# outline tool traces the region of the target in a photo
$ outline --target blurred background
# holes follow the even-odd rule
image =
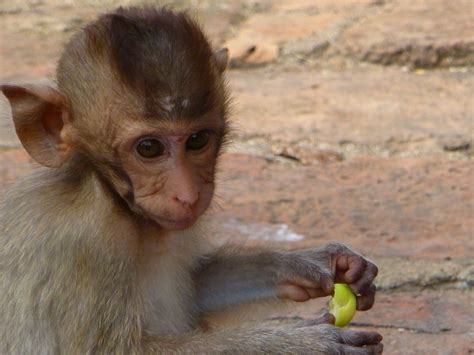
[[[219,178],[221,182],[212,212],[219,228],[210,236],[216,243],[233,242],[250,247],[271,246],[288,249],[318,246],[336,240],[346,243],[375,260],[380,266],[377,304],[370,312],[356,315],[351,327],[374,329],[384,334],[386,354],[466,354],[474,352],[474,167],[473,163],[474,105],[474,0],[256,0],[112,1],[0,0],[0,82],[34,81],[54,77],[55,66],[63,45],[74,32],[101,13],[121,5],[164,4],[176,9],[188,9],[202,24],[216,48],[227,46],[232,58],[227,76],[233,95],[234,142],[223,157]],[[32,169],[29,158],[22,150],[12,127],[9,107],[3,95],[0,99],[0,196],[9,184]],[[266,316],[265,322],[282,322],[314,317],[324,309],[326,300],[317,300]]]

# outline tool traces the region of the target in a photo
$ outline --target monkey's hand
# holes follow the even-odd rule
[[[353,251],[345,245],[337,243],[332,243],[322,248],[285,253],[280,264],[277,286],[277,293],[280,298],[301,302],[314,298],[327,296],[333,294],[334,283],[345,283],[349,285],[357,297],[357,309],[362,311],[370,309],[374,304],[376,288],[373,282],[378,272],[376,265],[361,255]]]
[[[325,324],[319,324],[293,328],[295,327],[290,326],[282,330],[277,339],[273,339],[273,343],[276,349],[264,349],[264,352],[273,353],[290,353],[303,354],[312,353],[332,355],[341,354],[350,354],[371,355],[382,354],[383,350],[382,337],[379,333],[371,331],[360,331],[348,330]]]

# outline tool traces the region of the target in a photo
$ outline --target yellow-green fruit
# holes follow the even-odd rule
[[[356,304],[357,306],[356,298],[349,286],[346,284],[334,284],[334,295],[330,302],[329,308],[329,312],[335,317],[335,325],[339,327],[343,327],[347,325],[352,319],[356,311]]]

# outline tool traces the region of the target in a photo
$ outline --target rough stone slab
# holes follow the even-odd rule
[[[473,20],[474,6],[472,0],[456,0],[452,1],[436,0],[420,0],[408,3],[404,0],[395,0],[381,5],[381,11],[369,17],[350,28],[340,37],[337,46],[346,55],[367,61],[383,64],[396,64],[427,68],[438,67],[474,65],[474,24]]]
[[[387,291],[393,290],[402,291],[418,291],[427,288],[445,289],[456,288],[464,290],[474,288],[474,259],[454,260],[448,258],[432,260],[421,259],[387,258],[382,257],[374,260],[379,268],[379,273],[377,279],[377,289]]]
[[[385,328],[389,327],[422,333],[428,333],[435,334],[439,333],[460,334],[466,333],[474,331],[472,320],[474,316],[474,293],[472,290],[458,291],[453,290],[445,291],[438,290],[434,291],[430,291],[382,294],[378,294],[376,303],[370,312],[358,312],[354,322],[356,326],[359,325],[363,326],[368,325],[378,328]]]
[[[276,60],[279,54],[279,50],[285,42],[308,36],[317,31],[323,30],[334,23],[343,20],[340,14],[321,14],[312,12],[300,13],[282,12],[278,13],[270,12],[264,12],[250,17],[245,23],[241,24],[240,29],[237,35],[226,42],[225,46],[229,48],[231,59],[231,66],[256,65],[265,64]]]
[[[380,329],[376,328],[375,330],[383,334],[384,338],[384,354],[403,355],[418,355],[422,354],[431,355],[465,355],[474,353],[474,348],[472,344],[473,332],[465,334],[451,334],[447,333],[435,334],[426,334],[408,331],[393,329]]]
[[[283,1],[264,2],[260,3],[261,8],[242,22],[235,31],[235,35],[228,39],[224,46],[229,47],[231,58],[231,66],[235,67],[267,64],[274,61],[279,57],[281,48],[285,54],[297,53],[302,51],[310,53],[317,50],[325,33],[334,31],[353,17],[355,13],[362,13],[372,1],[367,0],[338,2],[303,0],[297,1],[281,0]]]
[[[413,152],[422,149],[438,153],[443,151],[443,145],[438,142],[447,137],[460,135],[469,140],[474,133],[474,109],[472,97],[474,90],[474,77],[470,73],[430,72],[415,74],[390,67],[379,69],[371,67],[344,70],[339,72],[302,68],[287,72],[270,70],[229,72],[229,77],[234,98],[237,133],[242,138],[260,136],[312,146],[324,144],[353,144],[381,145],[392,151]]]
[[[252,246],[276,243],[288,248],[318,245],[337,240],[347,243],[370,256],[422,258],[471,258],[474,252],[473,229],[474,193],[472,181],[474,166],[472,162],[457,161],[427,160],[408,158],[361,158],[344,162],[309,166],[273,163],[259,157],[234,154],[229,154],[223,158],[221,178],[222,182],[217,194],[217,201],[220,209],[215,212],[220,228],[225,228],[220,237],[229,240],[237,240]]]

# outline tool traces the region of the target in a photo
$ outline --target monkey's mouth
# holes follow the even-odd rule
[[[161,218],[155,218],[154,220],[162,227],[168,230],[182,230],[186,229],[190,227],[195,223],[197,218],[193,217],[190,217],[178,220],[173,220]]]

